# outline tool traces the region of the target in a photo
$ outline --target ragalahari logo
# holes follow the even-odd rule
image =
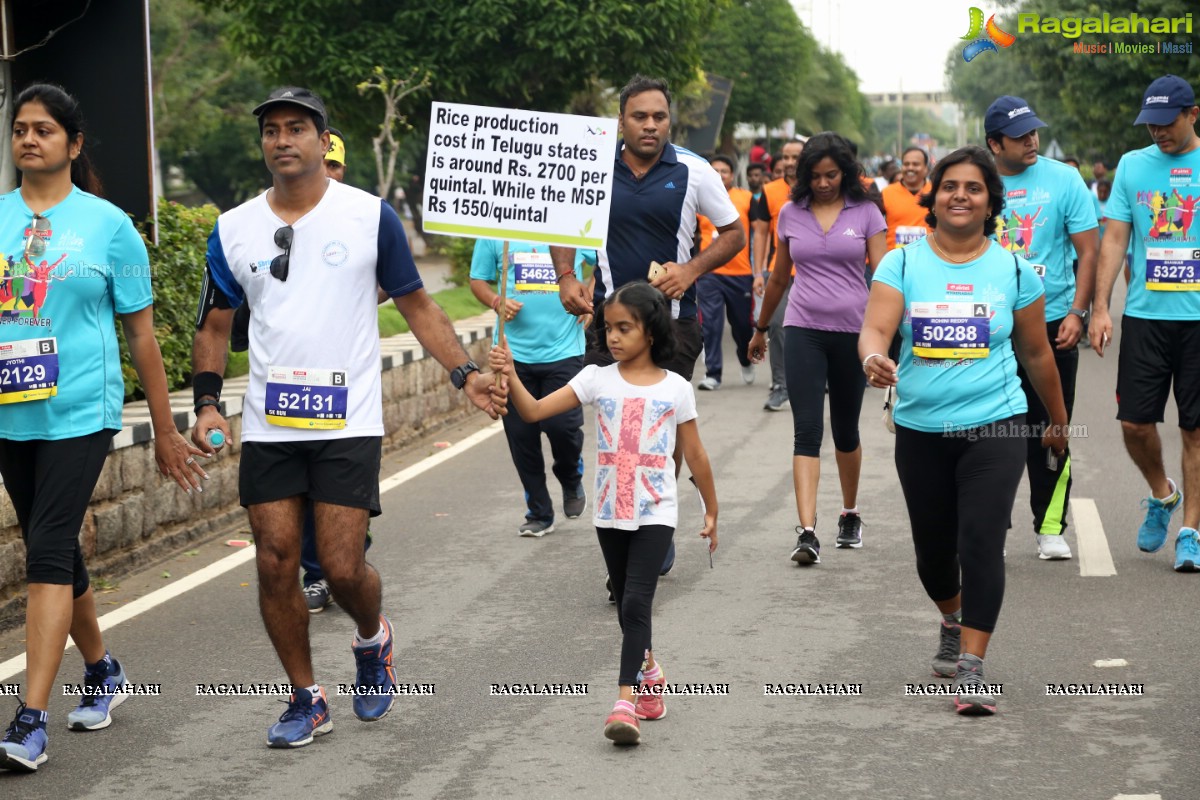
[[[986,27],[984,23],[984,12],[976,7],[970,7],[969,12],[970,26],[966,35],[960,38],[972,41],[964,47],[963,56],[965,61],[969,62],[982,53],[988,51],[998,52],[997,46],[1006,48],[1011,46],[1015,41],[1015,36],[1004,31],[997,26],[994,14],[987,19]]]

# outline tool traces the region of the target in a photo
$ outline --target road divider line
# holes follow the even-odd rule
[[[1081,576],[1092,577],[1113,576],[1117,574],[1098,509],[1094,501],[1087,498],[1071,498],[1071,510],[1079,553],[1079,568]]]
[[[99,617],[100,630],[105,631],[185,593],[235,568],[253,560],[256,549],[251,545],[193,573]],[[380,483],[380,494],[387,492],[489,439],[503,430],[502,423],[496,422],[461,441],[390,476]],[[0,683],[26,670],[26,655],[23,653],[0,663]],[[68,638],[67,651],[74,643]]]

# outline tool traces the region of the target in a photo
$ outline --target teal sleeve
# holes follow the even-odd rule
[[[107,255],[109,270],[110,290],[112,294],[114,310],[119,314],[127,314],[142,310],[153,303],[149,258],[145,244],[128,217],[123,215],[110,242]]]
[[[470,278],[490,282],[496,280],[498,276],[498,257],[496,251],[496,242],[489,239],[477,239],[475,245],[470,271]]]

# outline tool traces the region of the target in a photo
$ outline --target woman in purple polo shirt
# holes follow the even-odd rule
[[[796,273],[784,320],[787,387],[794,423],[793,474],[799,520],[798,538],[790,558],[799,565],[820,564],[820,546],[815,530],[825,390],[828,385],[831,426],[843,499],[837,538],[838,548],[860,548],[862,525],[857,506],[861,456],[858,425],[865,383],[856,350],[868,296],[865,263],[873,270],[886,251],[886,222],[863,188],[860,169],[845,138],[829,132],[815,135],[806,143],[790,198],[779,213],[777,261],[765,291],[760,319],[769,319],[782,296],[794,264]],[[766,350],[766,327],[758,329],[749,346],[752,361],[761,362]]]

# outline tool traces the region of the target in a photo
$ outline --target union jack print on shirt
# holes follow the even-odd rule
[[[675,421],[675,405],[669,402],[643,398],[623,398],[600,397],[596,399],[597,419],[597,485],[596,516],[598,520],[633,521],[654,510],[666,490],[666,473],[673,447],[671,434]]]

